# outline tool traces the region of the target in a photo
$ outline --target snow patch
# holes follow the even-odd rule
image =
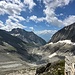
[[[47,57],[51,58],[57,55],[57,53],[54,53],[49,56]]]
[[[75,43],[71,42],[71,40],[61,40],[55,43],[51,42],[48,44],[47,45],[55,44],[62,43],[70,44],[75,45]]]
[[[37,53],[38,55],[42,55],[42,53]]]
[[[55,43],[51,42],[45,45],[44,46],[44,47],[47,46],[54,44]]]
[[[19,36],[21,34],[10,34],[13,36]]]
[[[9,55],[9,53],[6,54]]]
[[[45,45],[50,45],[54,43],[52,42],[51,42]]]
[[[59,43],[64,43],[68,44],[72,44],[74,43],[70,41],[72,40],[63,40],[61,41],[56,42]]]

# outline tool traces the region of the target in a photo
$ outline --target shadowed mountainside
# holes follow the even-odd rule
[[[9,32],[10,34],[19,38],[27,43],[32,44],[36,46],[39,46],[47,44],[46,43],[45,39],[44,41],[43,39],[32,32],[28,32],[22,29],[18,28],[17,29],[13,29],[13,30]]]
[[[22,60],[33,60],[33,57],[30,54],[29,55],[27,51],[29,46],[31,45],[28,44],[20,39],[18,38],[9,34],[9,33],[3,30],[0,30],[0,53],[4,53],[4,56],[8,56],[8,54],[7,53],[11,53],[11,55],[14,54],[14,56],[17,56],[18,57],[17,55],[20,55],[20,59],[22,59]],[[13,57],[11,59],[14,59],[14,60],[17,59]],[[6,57],[5,58],[6,58]],[[31,59],[32,58],[32,59]],[[1,59],[2,60],[2,59]],[[10,60],[10,59],[9,60]]]

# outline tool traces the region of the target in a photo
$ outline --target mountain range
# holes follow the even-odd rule
[[[23,68],[31,66],[30,63],[36,62],[36,61],[40,59],[40,56],[35,54],[32,54],[32,52],[29,53],[30,50],[31,52],[32,48],[40,46],[45,44],[46,43],[43,39],[39,37],[35,34],[32,32],[26,32],[25,30],[19,29],[14,29],[10,32],[15,32],[13,34],[18,35],[16,34],[20,34],[20,37],[12,35],[12,34],[9,34],[11,33],[3,30],[0,30],[0,65],[1,69],[0,67],[0,73],[3,72],[1,75],[3,75],[4,71],[6,71],[19,68]],[[29,42],[26,42],[23,38],[23,36],[27,38],[25,39]]]
[[[72,56],[70,55],[75,55],[75,23],[72,24],[63,28],[55,33],[52,37],[48,43],[47,44],[45,40],[43,40],[43,39],[32,32],[28,32],[24,30],[19,28],[15,29],[13,29],[13,30],[9,32],[2,30],[0,30],[0,62],[5,62],[9,61],[7,62],[13,61],[13,64],[15,60],[16,61],[21,64],[21,63],[27,66],[27,67],[31,65],[29,64],[37,65],[41,64],[45,64],[49,62],[51,63],[55,62],[59,60],[63,60],[66,55]],[[1,68],[0,70],[2,70]]]
[[[19,28],[15,29],[13,29],[13,30],[9,32],[12,36],[15,36],[19,38],[25,42],[31,44],[38,46],[41,46],[46,44],[46,41],[32,32],[33,31],[29,32]]]
[[[16,60],[18,58],[19,58],[19,57],[17,57],[15,59],[15,55],[18,55],[19,56],[19,54],[21,59],[22,56],[25,60],[26,59],[28,59],[29,55],[27,51],[27,48],[28,44],[20,39],[11,35],[7,32],[3,30],[0,30],[0,58],[1,60],[0,61],[5,61],[12,60]],[[25,56],[25,58],[23,57],[24,56]],[[14,53],[14,57],[13,55]]]
[[[26,55],[25,58],[27,57],[28,60],[28,56],[32,55],[37,61],[38,56],[39,58],[41,57],[45,57],[39,61],[37,62],[42,62],[41,60],[43,60],[43,61],[52,57],[49,55],[56,56],[57,56],[58,59],[58,56],[73,55],[75,54],[75,49],[74,51],[75,47],[75,44],[74,46],[75,38],[74,40],[75,36],[75,23],[72,24],[63,28],[54,34],[49,42],[46,44],[46,41],[41,38],[32,32],[28,32],[24,30],[19,28],[15,29],[11,30],[13,31],[7,32],[3,30],[0,30],[0,51],[5,52],[11,52],[20,53],[22,55]],[[38,47],[39,46],[41,47]],[[43,56],[44,55],[46,56]]]

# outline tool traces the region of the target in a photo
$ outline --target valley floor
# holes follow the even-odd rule
[[[6,75],[35,75],[36,71],[35,69],[31,68],[30,69],[26,69],[14,71],[9,73],[4,74]]]
[[[0,75],[35,75],[36,72],[36,68],[34,66],[37,66],[33,64],[30,64],[25,62],[21,62],[21,61],[0,62]],[[34,65],[34,66],[33,65]]]

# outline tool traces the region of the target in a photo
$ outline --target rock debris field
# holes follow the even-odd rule
[[[35,67],[26,67],[26,65],[23,64],[21,63],[16,61],[10,61],[10,62],[2,62],[0,63],[0,75],[35,75],[36,72],[36,68]],[[27,66],[28,66],[28,65]]]

